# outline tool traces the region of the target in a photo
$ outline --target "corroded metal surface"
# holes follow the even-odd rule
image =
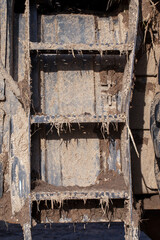
[[[127,214],[123,215],[126,226],[130,226],[130,231],[126,232],[126,239],[136,239],[137,226],[133,225],[132,210],[132,193],[129,138],[127,126],[129,113],[129,107],[136,39],[138,16],[138,0],[131,0],[126,11],[118,12],[113,16],[105,15],[99,16],[95,14],[68,14],[41,12],[35,1],[26,1],[23,9],[14,9],[14,1],[1,2],[1,59],[0,69],[3,77],[0,86],[2,95],[0,101],[0,108],[5,109],[4,134],[1,144],[3,153],[8,153],[4,176],[4,195],[1,199],[3,205],[8,198],[8,212],[1,216],[4,220],[11,219],[23,225],[24,239],[31,239],[31,222],[33,213],[31,209],[32,201],[58,200],[95,199],[107,201],[111,199],[121,199]],[[87,187],[84,191],[70,189],[66,191],[48,191],[49,185],[53,187]],[[44,182],[41,191],[32,184],[38,181]],[[102,207],[102,212],[107,213],[107,209]],[[93,187],[93,191],[85,190],[89,187]],[[4,98],[5,80],[6,86],[6,95]]]
[[[89,15],[85,14],[62,14],[60,13],[56,15],[51,15],[43,14],[39,16],[41,20],[37,26],[37,30],[41,29],[41,35],[39,36],[39,40],[41,43],[31,43],[31,49],[38,49],[38,45],[42,49],[55,47],[57,45],[58,48],[66,49],[68,46],[68,49],[74,49],[77,44],[77,50],[83,50],[83,46],[85,47],[84,50],[90,48],[92,51],[92,48],[96,50],[104,46],[104,50],[107,45],[112,45],[112,50],[114,50],[114,46],[122,44],[127,44],[125,43],[131,44],[132,42],[128,42],[128,30],[126,26],[128,22],[128,16],[123,16],[123,12],[118,14],[118,16],[112,17],[113,16],[105,17],[103,16],[99,17],[93,14]],[[33,36],[35,36],[35,32],[34,35],[31,35],[31,41],[35,42]],[[34,28],[31,28],[31,31],[34,31]],[[123,50],[123,46],[121,45],[121,46]]]
[[[127,191],[122,191],[116,192],[115,190],[105,191],[88,191],[82,190],[84,191],[69,191],[51,192],[53,193],[47,192],[32,192],[32,197],[31,197],[33,201],[48,200],[61,200],[78,199],[83,199],[81,200],[88,199],[104,199],[104,200],[109,198],[110,199],[117,199],[119,198],[126,199],[128,198],[128,194]]]
[[[109,45],[105,45],[83,44],[56,44],[34,43],[30,43],[30,49],[33,50],[39,51],[41,52],[42,50],[47,52],[47,51],[51,50],[53,51],[60,50],[58,51],[66,50],[71,51],[69,50],[78,51],[99,51],[101,54],[101,52],[110,51],[119,51],[123,53],[124,52],[128,52],[132,50],[134,44],[125,44]]]
[[[125,122],[125,115],[123,114],[113,114],[115,115],[110,114],[107,116],[108,115],[103,115],[95,116],[97,115],[89,116],[75,116],[77,115],[69,116],[54,116],[36,115],[32,115],[31,117],[31,121],[32,125],[34,123],[64,123],[62,122],[71,123],[95,123],[100,122],[98,123],[117,122]]]

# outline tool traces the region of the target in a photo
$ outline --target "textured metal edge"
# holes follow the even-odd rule
[[[83,44],[58,44],[42,43],[38,43],[30,42],[30,50],[47,50],[45,51],[54,50],[69,50],[74,51],[72,50],[83,51],[113,51],[117,50],[121,52],[126,51],[130,51],[133,49],[134,45],[134,43],[126,44],[110,44],[106,45],[90,44],[91,45]]]
[[[31,118],[31,124],[38,123],[93,123],[115,122],[125,122],[126,118],[124,114],[110,114],[108,115],[98,115],[100,116],[94,115],[92,116],[88,115],[80,116],[72,115],[62,116],[58,115],[54,116],[44,115],[32,115]]]
[[[128,192],[126,191],[117,191],[112,190],[108,191],[68,191],[50,192],[33,192],[31,193],[31,197],[32,201],[51,200],[72,200],[97,199],[128,199]]]

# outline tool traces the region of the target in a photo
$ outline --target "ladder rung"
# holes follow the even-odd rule
[[[133,43],[127,44],[120,44],[116,45],[112,44],[105,45],[91,44],[90,45],[84,44],[60,44],[40,43],[30,42],[30,50],[32,50],[41,51],[45,53],[46,50],[46,52],[53,51],[61,51],[65,50],[70,51],[74,54],[74,51],[95,51],[100,53],[100,54],[107,51],[118,51],[121,53],[125,52],[130,51],[133,49]]]
[[[86,115],[79,116],[73,115],[63,115],[65,116],[59,115],[38,115],[32,115],[31,118],[31,124],[39,123],[96,123],[115,122],[119,122],[124,123],[126,119],[125,115],[123,114],[109,114],[107,115]]]
[[[78,191],[64,191],[46,192],[42,192],[44,191],[38,192],[32,192],[31,197],[32,201],[52,200],[58,200],[56,199],[67,200],[72,200],[97,199],[128,199],[129,196],[127,191],[123,190],[120,191],[116,190],[105,191],[95,190],[87,191],[89,190],[80,190]]]

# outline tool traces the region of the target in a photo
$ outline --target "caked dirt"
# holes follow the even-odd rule
[[[81,200],[82,201],[68,202],[63,202],[63,204],[59,208],[56,201],[55,203],[54,201],[53,206],[50,201],[44,202],[43,205],[39,206],[37,210],[37,215],[39,211],[39,214],[41,218],[41,222],[45,224],[46,220],[49,222],[65,222],[65,219],[69,221],[76,222],[82,221],[93,222],[98,222],[99,220],[104,221],[112,221],[118,219],[125,219],[128,210],[126,206],[124,208],[122,203],[114,203],[116,206],[115,208],[113,207],[113,202],[104,202],[106,201],[101,202],[92,200],[88,200],[85,202]],[[38,218],[36,219],[36,213],[34,218],[38,221]]]
[[[14,215],[12,213],[11,203],[11,199],[10,192],[6,192],[8,193],[4,193],[2,198],[0,198],[0,220],[11,223],[15,223],[20,224],[23,226],[23,224],[30,221],[29,214],[29,204],[28,200],[25,201],[25,205],[23,206],[22,210]]]
[[[88,191],[92,190],[99,191],[115,190],[116,191],[127,190],[127,188],[124,181],[123,175],[118,173],[114,171],[109,170],[105,172],[101,172],[97,178],[96,183],[95,185],[91,185],[87,187],[71,186],[66,187],[62,186],[56,186],[49,184],[46,182],[41,180],[37,180],[32,182],[32,188],[33,192],[50,192],[69,191],[81,191],[85,190]]]
[[[138,70],[137,76],[134,87],[135,89],[135,99],[141,100],[140,104],[137,103],[137,110],[135,107],[136,116],[141,115],[143,120],[148,118],[150,118],[150,106],[157,89],[158,81],[158,76],[157,76],[159,65],[159,57],[157,57],[157,50],[155,50],[159,48],[159,30],[160,16],[159,1],[142,0],[140,3],[140,18],[139,25],[138,40],[142,38],[141,46],[137,55],[137,59],[141,59],[137,63],[139,71]],[[149,123],[147,125],[145,120],[137,126],[137,136],[135,134],[135,141],[137,145],[140,145],[139,150],[140,155],[140,159],[132,158],[132,171],[135,170],[132,174],[133,178],[133,188],[138,189],[139,185],[142,192],[147,192],[142,185],[149,183],[152,187],[155,174],[153,168],[154,170],[154,151],[152,156],[153,147],[151,142],[149,145],[149,138],[145,138],[147,132],[150,137]],[[149,236],[154,240],[160,239],[159,228],[159,211],[151,210],[145,211],[142,204],[141,206],[137,206],[133,214],[137,223],[137,215],[139,216],[141,229]],[[155,188],[151,188],[150,194],[154,194],[156,190]],[[153,57],[149,54],[151,51],[149,50],[153,50]],[[138,107],[144,102],[144,106],[141,108]],[[144,197],[144,198],[151,195],[147,194],[148,195],[140,195]],[[150,173],[152,168],[153,174]],[[141,61],[145,58],[145,62]],[[135,118],[136,119],[133,115],[133,122]],[[135,130],[137,125],[134,125]],[[133,167],[136,162],[136,167]],[[154,71],[155,66],[156,66],[156,70]],[[145,102],[147,97],[147,103]],[[153,202],[150,207],[154,204]],[[139,135],[142,137],[137,137]],[[138,176],[140,173],[140,177]]]
[[[114,70],[110,70],[108,71],[101,71],[100,74],[101,85],[104,86],[108,87],[108,89],[102,91],[106,93],[107,94],[116,95],[118,92],[122,90],[123,74],[122,72],[117,72]],[[110,82],[107,81],[108,77],[110,80]]]
[[[114,171],[102,171],[97,178],[96,183],[95,185],[92,185],[88,187],[84,188],[76,186],[72,187],[57,187],[46,183],[46,182],[39,180],[33,182],[32,185],[33,192],[52,192],[65,191],[69,190],[67,191],[89,190],[87,191],[94,190],[119,190],[119,191],[127,189],[122,175],[117,173]],[[11,205],[11,199],[10,194],[9,192],[5,192],[3,196],[0,200],[0,207],[0,218],[8,222],[12,222],[15,223],[15,222],[23,224],[29,221],[29,217],[28,200],[26,200],[24,207],[23,207],[21,212],[12,216]],[[121,90],[122,86],[122,73],[115,73],[114,71],[110,74],[112,75],[113,85],[107,92],[108,93],[112,95],[117,94],[117,92]],[[19,83],[19,87],[21,91],[22,98],[22,102],[24,103],[25,110],[29,108],[30,102],[28,98],[30,98],[28,84],[26,81]],[[142,12],[144,19],[147,19],[150,12],[150,2],[148,7],[148,1],[147,4],[143,3],[142,8]],[[123,15],[123,21],[126,25],[128,22],[128,13],[126,10]],[[102,82],[105,75],[104,71],[101,74]],[[71,212],[71,215],[76,219],[75,215],[76,214]],[[3,188],[7,190],[7,187]]]
[[[25,79],[19,82],[18,83],[19,88],[20,90],[21,98],[20,100],[23,105],[25,111],[28,112],[30,108],[30,102],[31,104],[30,97],[31,99],[30,85],[29,87],[27,79]]]
[[[3,191],[6,192],[9,188],[8,182],[6,178],[8,177],[9,172],[9,168],[8,153],[6,152],[2,153],[0,155],[0,161],[2,164],[3,174],[4,182],[3,187]]]

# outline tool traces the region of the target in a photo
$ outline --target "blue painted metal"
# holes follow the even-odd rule
[[[80,115],[81,116],[75,115],[64,115],[60,116],[58,115],[52,116],[54,115],[49,116],[45,115],[32,115],[31,118],[31,122],[32,124],[37,123],[37,124],[46,123],[54,123],[59,122],[64,123],[65,121],[72,124],[73,123],[103,123],[116,122],[125,123],[125,115],[123,114],[113,114],[115,115],[110,114],[108,115],[104,115],[100,116],[92,115],[94,116],[88,115],[89,116],[83,115],[84,116]]]
[[[14,193],[16,192],[20,193],[19,194],[19,197],[22,198],[27,198],[29,193],[29,186],[28,186],[26,173],[24,167],[22,166],[21,165],[17,157],[14,157],[11,171],[11,180],[12,184],[14,184],[16,186],[15,191],[15,192],[14,192],[13,191],[13,195],[17,193]],[[18,177],[16,172],[16,171],[18,171]],[[17,184],[17,178],[19,182]]]
[[[63,46],[63,44],[79,44],[77,50],[81,48],[80,44],[88,44],[89,46],[96,45],[98,50],[98,46],[105,45],[113,45],[126,44],[128,36],[127,27],[125,33],[122,29],[124,25],[121,18],[117,16],[113,17],[100,17],[91,15],[77,14],[72,15],[64,14],[59,14],[55,15],[42,15],[41,20],[41,33],[41,37],[40,41],[44,43],[51,44],[55,43]],[[95,29],[99,33],[95,35]],[[31,26],[33,29],[34,31],[34,26]],[[97,30],[97,26],[99,27]]]

